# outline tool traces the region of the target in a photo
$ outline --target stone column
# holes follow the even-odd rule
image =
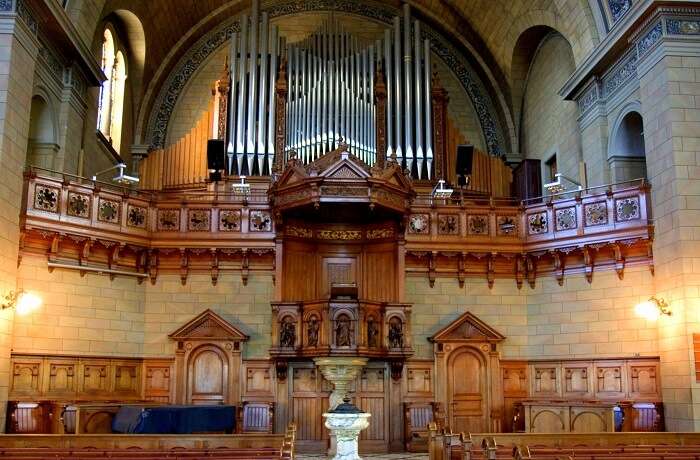
[[[28,140],[30,107],[33,87],[33,79],[38,51],[38,42],[35,35],[38,25],[29,12],[23,6],[21,18],[17,13],[17,1],[0,3],[0,185],[1,189],[0,194],[0,296],[4,296],[8,291],[17,289],[17,274],[19,238],[19,217],[22,200],[23,171],[26,159],[26,151]],[[5,432],[5,418],[10,378],[10,359],[14,309],[7,309],[0,312],[0,432]]]
[[[695,31],[700,27],[700,9],[687,9],[682,20],[678,19],[675,12],[658,8],[644,28],[634,37],[638,58],[637,72],[640,79],[641,99],[648,176],[652,185],[652,213],[655,224],[654,254],[656,295],[669,303],[673,315],[659,319],[658,327],[664,409],[666,417],[666,429],[670,431],[695,431],[700,429],[700,385],[696,382],[692,334],[700,332],[700,233],[700,38]]]

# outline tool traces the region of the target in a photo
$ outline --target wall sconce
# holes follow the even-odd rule
[[[670,316],[672,314],[665,300],[656,298],[652,296],[649,300],[641,302],[635,306],[635,313],[639,316],[651,321],[655,321],[662,315]]]
[[[17,291],[10,291],[2,300],[0,304],[2,310],[14,307],[16,308],[16,312],[21,315],[25,315],[37,309],[42,304],[42,300],[38,295],[21,290]]]

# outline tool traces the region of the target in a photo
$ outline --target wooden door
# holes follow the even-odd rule
[[[188,367],[188,380],[187,403],[196,405],[215,404],[227,404],[228,385],[229,365],[226,355],[219,347],[211,345],[205,345],[194,351],[190,356]]]
[[[360,374],[356,383],[354,397],[356,406],[364,411],[372,414],[368,428],[360,433],[359,449],[363,452],[388,452],[390,438],[389,431],[389,401],[388,392],[390,384],[390,375],[385,362],[372,362],[367,365]],[[394,414],[395,417],[401,414]]]
[[[325,427],[322,414],[328,410],[328,399],[331,389],[330,385],[323,377],[320,372],[312,362],[291,364],[289,368],[289,374],[292,378],[288,378],[290,409],[288,413],[288,422],[293,421],[297,423],[297,447],[304,451],[324,451],[328,446],[328,431]]]
[[[478,433],[487,431],[485,400],[485,368],[481,359],[475,352],[466,349],[458,352],[450,359],[448,366],[448,389],[450,426],[454,432]]]

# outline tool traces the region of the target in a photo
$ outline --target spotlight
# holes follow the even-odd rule
[[[641,302],[635,306],[635,313],[639,316],[651,321],[655,321],[662,315],[671,316],[671,312],[666,301],[652,296],[646,301]]]
[[[576,186],[579,191],[583,190],[582,185],[578,182],[558,172],[555,176],[556,181],[544,184],[544,188],[552,195],[558,194],[564,192],[566,189],[562,183],[562,179],[567,181]]]
[[[235,183],[231,185],[232,192],[236,195],[245,197],[251,194],[250,184],[246,183],[245,180],[246,176],[240,176],[240,183]]]
[[[42,299],[35,294],[21,290],[19,291],[10,291],[4,298],[0,304],[0,308],[5,309],[15,307],[18,314],[25,315],[37,309],[42,303]]]
[[[453,189],[449,188],[445,188],[445,180],[440,179],[435,187],[432,192],[432,197],[435,199],[449,199],[453,193]]]

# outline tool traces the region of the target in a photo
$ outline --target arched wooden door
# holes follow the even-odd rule
[[[453,354],[448,363],[448,406],[450,426],[454,432],[476,433],[488,431],[486,416],[486,373],[483,358],[467,346]]]
[[[187,403],[197,405],[230,403],[227,399],[228,391],[229,362],[225,352],[215,345],[203,345],[191,353],[188,363],[188,372]]]

